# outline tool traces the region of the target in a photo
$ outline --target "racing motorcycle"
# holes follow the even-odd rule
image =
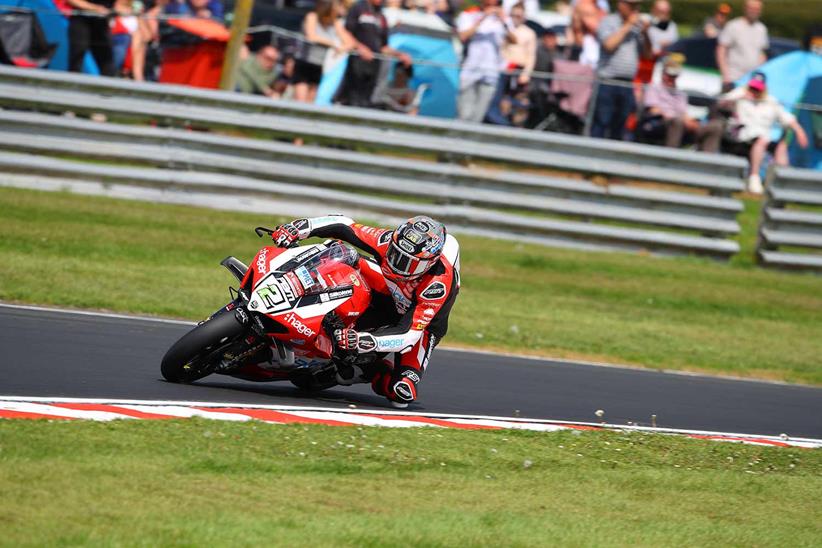
[[[220,262],[239,281],[239,289],[229,288],[232,300],[173,344],[162,359],[161,372],[166,380],[177,383],[190,383],[216,373],[252,381],[275,381],[288,380],[301,389],[314,391],[340,384],[351,384],[356,373],[361,376],[377,366],[376,359],[352,355],[338,356],[335,351],[333,330],[351,327],[370,305],[371,290],[358,269],[360,256],[354,248],[340,241],[330,240],[324,243],[286,248],[265,246],[256,254],[250,268],[231,255]],[[256,227],[257,236],[272,235],[272,229]]]

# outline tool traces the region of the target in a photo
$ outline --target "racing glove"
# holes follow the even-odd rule
[[[272,239],[275,243],[277,247],[286,248],[290,247],[299,240],[299,230],[293,223],[287,223],[280,226],[272,233]]]
[[[359,334],[356,330],[347,328],[345,329],[338,329],[334,331],[336,346],[339,350],[346,352],[355,352],[358,350]]]
[[[334,334],[336,348],[342,352],[359,353],[366,353],[372,351],[376,348],[376,342],[371,334],[367,333],[360,333],[353,329],[347,328],[343,329],[335,329]]]

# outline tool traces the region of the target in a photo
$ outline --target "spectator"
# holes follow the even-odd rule
[[[84,12],[83,14],[72,14],[69,19],[68,35],[69,45],[69,70],[73,72],[82,72],[84,60],[87,51],[91,51],[100,73],[105,76],[115,76],[112,39],[108,18],[114,11],[114,0],[66,0],[72,9]]]
[[[548,116],[549,111],[548,98],[550,93],[551,79],[536,75],[531,81],[530,92],[530,109],[528,127],[533,127]],[[557,35],[553,28],[545,28],[540,36],[540,40],[536,55],[535,72],[540,73],[553,73],[554,60],[563,57],[563,53],[559,48]]]
[[[114,17],[110,26],[112,37],[112,44],[113,60],[115,73],[121,73],[125,63],[128,51],[132,41],[132,35],[137,31],[138,25],[138,19],[133,13],[133,4],[132,0],[115,0],[114,8],[118,15]]]
[[[521,123],[527,115],[528,105],[528,87],[534,68],[536,60],[537,40],[536,33],[525,23],[526,19],[525,5],[520,2],[511,7],[510,16],[515,41],[505,39],[501,52],[505,64],[506,74],[501,74],[498,83],[497,95],[492,103],[492,108],[485,117],[489,119],[494,112],[497,116],[497,120],[489,120],[495,123],[500,123],[499,118],[503,118],[502,123],[510,126],[512,117],[517,117]]]
[[[504,60],[507,64],[509,70],[515,70],[520,72],[516,78],[518,84],[523,86],[528,84],[536,62],[537,42],[536,33],[526,23],[525,7],[521,2],[511,8],[510,17],[513,28],[512,32],[514,39],[505,41],[501,52]]]
[[[575,9],[587,5],[593,6],[604,14],[610,13],[610,6],[608,0],[572,0],[570,6]]]
[[[557,0],[554,5],[553,8],[556,13],[563,16],[570,17],[572,14],[572,8],[570,5],[568,0]]]
[[[280,93],[274,89],[274,84],[278,77],[276,68],[279,57],[279,52],[272,44],[261,47],[254,55],[249,55],[239,66],[236,86],[238,91],[245,93],[262,95],[275,99],[280,97]]]
[[[164,13],[170,15],[176,15],[193,17],[211,19],[222,22],[224,14],[224,8],[221,0],[169,0],[164,9]]]
[[[417,115],[419,110],[419,104],[421,97],[411,86],[411,80],[413,76],[413,67],[396,63],[393,69],[393,77],[389,82],[387,78],[377,84],[374,94],[374,107],[412,115]]]
[[[159,15],[163,13],[168,0],[158,0],[154,2],[149,1],[145,2],[145,11],[138,21],[138,28],[132,35],[131,47],[132,77],[135,81],[146,81],[146,69],[148,65],[148,79],[154,82],[157,78],[156,68],[159,64]]]
[[[598,65],[600,52],[600,45],[596,37],[596,33],[600,22],[605,14],[594,2],[581,2],[575,7],[571,17],[571,23],[566,30],[566,43],[568,58],[595,69]]]
[[[502,0],[501,4],[506,15],[510,17],[513,8],[518,5],[522,7],[524,14],[523,22],[526,20],[533,19],[540,13],[540,4],[538,0]]]
[[[733,88],[733,82],[763,63],[767,60],[765,52],[769,46],[768,31],[764,24],[759,21],[762,11],[762,0],[746,0],[744,7],[744,16],[733,19],[725,27],[719,36],[716,51],[716,58],[723,82],[723,90],[727,91]]]
[[[637,72],[640,56],[649,57],[651,53],[648,32],[650,21],[640,19],[639,12],[640,0],[618,0],[616,13],[606,16],[600,23],[597,34],[601,47],[601,54],[597,73],[600,78],[621,81],[625,84],[600,83],[598,92],[591,135],[598,138],[607,137],[621,141],[623,137],[625,123],[629,115],[635,108],[634,87],[630,84]]]
[[[655,0],[652,6],[650,14],[651,25],[648,29],[648,36],[651,46],[651,57],[640,59],[637,73],[634,80],[638,84],[647,84],[652,81],[655,67],[657,60],[664,55],[666,48],[679,39],[677,24],[671,20],[671,6],[668,0]],[[641,87],[636,90],[636,97],[641,97]]]
[[[334,99],[341,104],[364,107],[371,107],[371,98],[379,76],[380,61],[374,57],[377,52],[394,57],[406,66],[410,66],[412,61],[410,56],[388,46],[388,28],[386,19],[381,12],[382,0],[361,0],[350,8],[346,20],[345,28],[353,37],[354,47],[358,55],[349,58],[342,84]]]
[[[457,102],[458,118],[462,120],[478,122],[482,121],[494,96],[499,76],[499,70],[502,65],[501,48],[503,41],[507,38],[512,42],[516,42],[513,27],[496,0],[482,0],[482,7],[469,8],[461,13],[457,20],[457,30],[459,38],[465,45],[464,57],[460,77],[460,88]]]
[[[760,171],[766,152],[771,151],[774,155],[774,160],[777,165],[789,165],[789,160],[785,135],[776,141],[772,141],[771,134],[774,124],[779,123],[784,130],[794,130],[800,148],[808,147],[808,137],[794,115],[789,112],[773,97],[767,94],[766,75],[761,72],[755,72],[746,86],[735,89],[720,97],[721,104],[732,105],[734,117],[729,125],[736,140],[749,150],[750,172],[748,182],[749,192],[760,194],[763,190]]]
[[[652,17],[652,23],[648,30],[648,34],[654,58],[658,58],[663,55],[667,48],[679,39],[679,36],[677,24],[671,19],[672,11],[670,2],[667,0],[656,0],[653,4],[650,13]]]
[[[434,4],[436,9],[436,13],[444,22],[453,27],[456,15],[462,6],[463,0],[436,0]]]
[[[538,47],[536,53],[536,58],[534,68],[535,72],[553,72],[553,60],[564,55],[559,46],[558,38],[554,29],[550,28],[546,28],[541,33]]]
[[[303,55],[295,60],[293,80],[294,88],[294,99],[298,101],[313,103],[316,98],[317,90],[323,74],[323,66],[327,57],[331,52],[340,53],[347,50],[351,41],[339,17],[341,6],[338,0],[318,0],[313,11],[307,13],[303,21],[303,32],[308,43],[302,51]]]
[[[723,3],[718,6],[715,14],[704,21],[702,27],[702,36],[709,38],[718,38],[727,23],[732,10],[731,6],[727,3]]]
[[[694,137],[698,150],[718,153],[724,127],[722,120],[710,120],[703,124],[687,115],[688,100],[686,93],[676,88],[676,81],[682,70],[681,55],[671,54],[664,62],[661,84],[651,84],[645,89],[643,117],[640,121],[640,131],[646,135],[653,136],[657,135],[664,136],[665,147],[680,147],[686,133]]]

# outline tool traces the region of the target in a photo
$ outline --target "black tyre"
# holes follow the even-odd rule
[[[212,373],[218,364],[222,354],[220,350],[224,348],[246,332],[247,328],[236,319],[234,312],[226,312],[217,315],[196,327],[181,338],[166,352],[161,364],[161,373],[166,380],[177,383],[191,383]]]

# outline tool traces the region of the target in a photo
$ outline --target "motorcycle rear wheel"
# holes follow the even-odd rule
[[[182,337],[167,351],[161,363],[161,373],[167,381],[177,383],[190,383],[205,377],[214,372],[222,356],[220,350],[225,348],[246,332],[247,328],[240,323],[232,312],[226,312],[217,315],[197,326]]]

